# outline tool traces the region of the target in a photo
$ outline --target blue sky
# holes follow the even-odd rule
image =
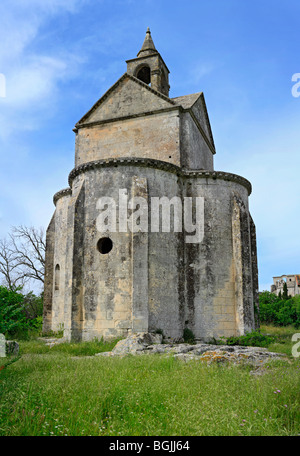
[[[171,97],[204,91],[216,146],[215,169],[239,174],[250,180],[253,186],[253,192],[250,198],[250,209],[256,225],[257,233],[260,289],[269,289],[274,275],[300,273],[299,195],[300,98],[292,97],[292,75],[300,72],[299,47],[299,26],[300,4],[299,0],[188,0],[184,1],[174,0],[2,0],[0,23],[0,73],[4,75],[6,83],[6,97],[0,97],[0,237],[5,237],[11,226],[20,224],[47,227],[54,210],[52,199],[54,193],[67,186],[67,177],[74,165],[74,125],[100,97],[126,70],[125,60],[135,57],[144,40],[146,29],[150,27],[154,42],[170,70]]]

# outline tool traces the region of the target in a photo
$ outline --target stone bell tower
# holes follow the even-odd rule
[[[141,49],[137,54],[137,58],[131,59],[126,61],[127,65],[127,73],[142,81],[155,90],[169,97],[169,71],[159,52],[156,49],[151,36],[149,27],[147,30],[145,39]]]
[[[47,231],[44,307],[44,331],[63,329],[66,339],[75,341],[125,336],[133,332],[161,330],[167,339],[181,338],[185,328],[191,329],[197,339],[207,340],[220,337],[245,334],[255,328],[258,293],[255,226],[249,211],[248,199],[251,192],[251,183],[244,178],[231,173],[214,170],[215,146],[203,92],[169,98],[169,70],[154,44],[148,28],[143,45],[136,58],[127,60],[127,70],[103,95],[75,125],[75,166],[68,176],[68,187],[54,194],[55,211]],[[186,207],[194,208],[189,220],[186,216]],[[153,225],[153,216],[162,216]],[[109,216],[104,214],[110,208]]]

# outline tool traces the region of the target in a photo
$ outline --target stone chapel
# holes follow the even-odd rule
[[[248,199],[251,192],[251,183],[243,177],[227,172],[214,170],[215,146],[203,92],[170,98],[169,69],[155,46],[148,28],[142,47],[135,58],[126,61],[127,70],[75,125],[75,166],[69,174],[68,186],[54,195],[55,211],[47,230],[43,331],[64,329],[64,337],[68,340],[81,341],[122,337],[135,332],[162,331],[166,339],[172,340],[182,337],[185,328],[191,329],[197,339],[205,341],[223,336],[242,335],[257,328],[258,294],[258,279],[255,226],[249,211]],[[149,220],[154,213],[151,202],[155,202],[161,218],[155,224]],[[192,214],[189,220],[187,207]]]

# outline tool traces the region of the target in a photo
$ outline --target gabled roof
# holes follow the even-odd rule
[[[83,117],[76,123],[75,127],[78,127],[86,123],[88,119],[92,116],[95,111],[101,108],[101,107],[110,96],[127,81],[131,81],[136,84],[142,87],[142,88],[161,100],[161,104],[165,107],[173,107],[177,105],[173,100],[161,93],[155,90],[140,80],[133,76],[128,74],[129,73],[124,73],[122,77],[101,97]]]
[[[76,123],[75,128],[79,128],[85,125],[115,119],[125,118],[134,115],[142,115],[148,112],[153,112],[177,107],[189,112],[197,125],[213,153],[215,153],[215,147],[203,92],[178,97],[174,98],[170,98],[154,89],[137,78],[125,72],[120,79],[101,97],[83,117]],[[131,82],[131,99],[128,89]],[[141,98],[140,103],[137,103],[137,98]],[[124,109],[125,103],[127,107],[127,113]]]
[[[203,92],[199,92],[197,93],[191,94],[183,96],[181,96],[173,98],[172,99],[176,104],[181,106],[185,109],[188,109],[192,107],[193,105],[198,99],[202,93]]]
[[[215,146],[212,132],[208,114],[205,100],[203,92],[199,92],[192,94],[178,97],[170,99],[177,105],[180,105],[185,110],[192,112],[196,118],[196,121],[198,121],[203,132],[209,141],[215,151]]]

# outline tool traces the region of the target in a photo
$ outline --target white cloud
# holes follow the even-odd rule
[[[19,108],[28,107],[29,103],[38,101],[48,96],[55,88],[56,83],[64,77],[67,65],[66,61],[49,57],[39,56],[31,56],[24,66],[12,70],[7,76],[7,96],[3,103],[4,106],[15,107]]]
[[[40,1],[30,0],[25,2],[15,0],[11,1],[5,1],[1,8],[0,31],[0,73],[4,74],[6,82],[6,97],[0,99],[0,139],[7,141],[13,133],[29,130],[38,129],[42,121],[51,115],[55,106],[58,84],[75,76],[83,58],[71,50],[65,50],[62,46],[53,57],[47,49],[39,50],[35,46],[31,47],[39,33],[40,28],[49,20],[49,16],[59,13],[66,12],[74,13],[80,5],[87,2],[87,0],[68,0],[60,1],[46,0]],[[42,106],[41,102],[47,100],[47,109]]]
[[[0,139],[7,140],[12,133],[29,130],[37,129],[45,119],[52,115],[56,105],[56,98],[58,91],[58,84],[62,82],[67,78],[73,77],[79,67],[80,61],[77,56],[73,54],[55,58],[42,55],[28,56],[24,64],[10,68],[6,77],[6,97],[0,100]]]
[[[67,82],[76,77],[84,59],[73,49],[68,49],[60,43],[55,43],[40,39],[49,29],[49,22],[57,14],[61,15],[77,13],[80,6],[88,3],[88,0],[26,0],[3,0],[1,4],[0,29],[0,73],[4,74],[6,82],[6,98],[0,98],[0,153],[1,157],[0,180],[2,184],[0,230],[2,236],[9,231],[10,226],[22,223],[47,226],[53,207],[50,195],[57,190],[51,182],[46,179],[41,168],[43,148],[37,160],[37,144],[28,141],[24,132],[40,129],[57,111],[61,84]],[[62,166],[62,162],[57,161],[58,166]],[[56,169],[53,165],[54,174]]]
[[[25,49],[37,35],[40,28],[52,15],[61,14],[64,12],[75,13],[82,4],[88,3],[88,0],[6,0],[2,0],[1,4],[0,33],[0,40],[1,44],[0,53],[0,67],[5,65],[6,61],[13,61],[17,56],[21,54]]]

